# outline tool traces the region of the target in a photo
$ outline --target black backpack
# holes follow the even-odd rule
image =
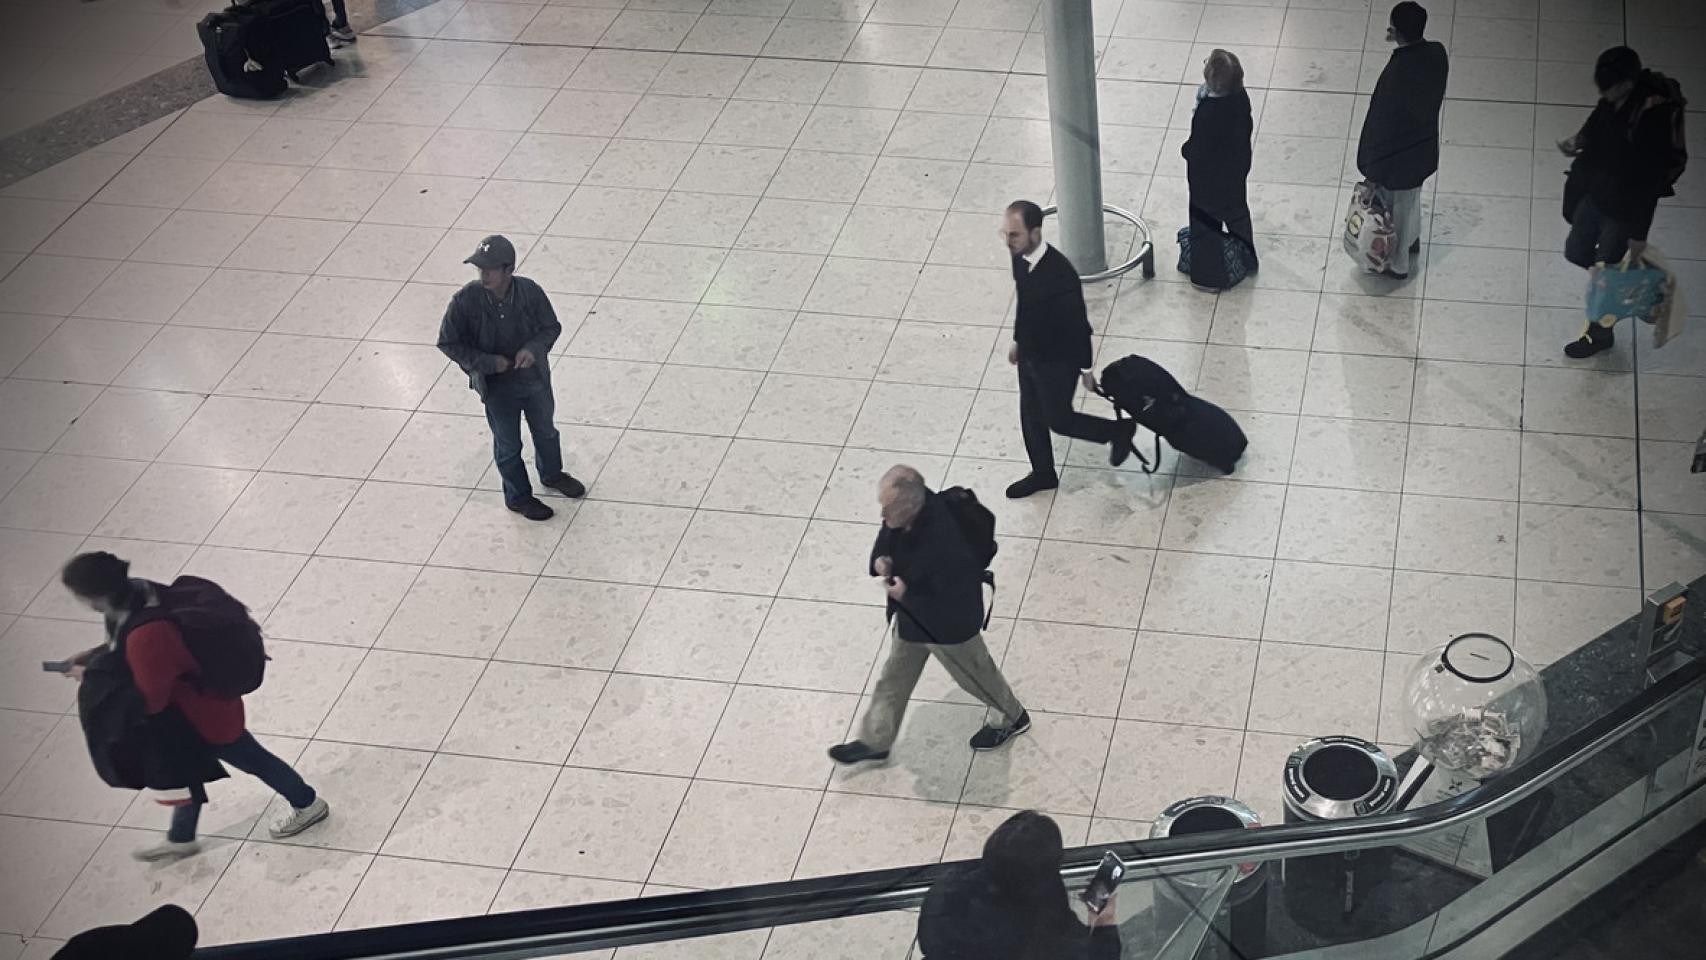
[[[193,684],[210,696],[234,699],[257,690],[263,681],[266,660],[261,628],[249,614],[247,607],[214,582],[194,576],[180,576],[171,585],[152,584],[160,603],[139,610],[122,626],[126,635],[143,624],[166,619],[177,625],[184,643],[199,668]]]
[[[992,512],[980,502],[973,491],[963,486],[945,488],[940,495],[960,530],[987,582],[993,582],[993,576],[988,569],[999,549],[995,537],[995,518]]]
[[[1096,392],[1109,400],[1116,406],[1116,416],[1128,415],[1155,435],[1155,464],[1133,449],[1146,473],[1153,473],[1160,464],[1160,442],[1164,437],[1176,451],[1213,466],[1224,474],[1232,474],[1247,445],[1247,439],[1233,417],[1215,404],[1189,393],[1168,371],[1150,359],[1133,354],[1108,365],[1103,369]]]

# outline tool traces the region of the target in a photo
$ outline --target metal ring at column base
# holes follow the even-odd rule
[[[1154,251],[1150,229],[1142,218],[1116,205],[1103,204],[1103,212],[1129,222],[1136,228],[1140,242],[1137,254],[1126,262],[1099,272],[1079,276],[1084,284],[1116,278],[1141,265],[1143,275],[1146,279],[1154,277]],[[1042,208],[1042,214],[1045,218],[1058,212],[1057,205],[1049,205]]]

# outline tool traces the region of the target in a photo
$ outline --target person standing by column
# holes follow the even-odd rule
[[[1002,726],[986,725],[969,740],[973,750],[991,750],[1028,731],[1032,722],[991,657],[984,640],[983,572],[959,523],[942,496],[929,490],[918,470],[897,464],[880,478],[878,496],[883,520],[870,557],[868,574],[882,578],[888,598],[889,651],[856,739],[830,748],[831,759],[846,764],[887,759],[910,698],[928,658],[935,657],[960,687],[1001,715]]]
[[[1390,192],[1396,236],[1388,266],[1381,274],[1395,280],[1407,280],[1412,268],[1411,258],[1421,252],[1421,186],[1439,169],[1439,121],[1448,79],[1449,61],[1444,45],[1423,39],[1428,16],[1422,5],[1406,0],[1392,7],[1386,38],[1397,45],[1375,86],[1359,139],[1356,164],[1364,179]]]
[[[1136,421],[1098,418],[1073,409],[1075,386],[1081,380],[1086,390],[1094,390],[1092,335],[1079,275],[1067,257],[1042,239],[1043,210],[1032,201],[1018,200],[1007,206],[1002,234],[1011,256],[1017,296],[1015,326],[1007,360],[1018,368],[1021,430],[1032,470],[1005,490],[1007,498],[1018,499],[1058,486],[1051,433],[1110,445],[1109,462],[1117,468],[1131,452]]]
[[[530,520],[544,521],[555,512],[534,496],[522,458],[521,419],[525,417],[534,445],[535,462],[541,483],[573,499],[585,495],[584,485],[564,471],[559,434],[553,423],[554,401],[549,375],[548,352],[563,331],[546,294],[533,280],[513,274],[517,252],[505,236],[494,235],[485,238],[465,262],[478,268],[480,277],[453,294],[439,331],[438,348],[468,374],[470,385],[481,397],[494,440],[494,461],[501,476],[506,507]]]
[[[1180,151],[1188,166],[1190,259],[1185,265],[1192,284],[1208,293],[1230,289],[1258,266],[1246,185],[1252,162],[1253,113],[1241,63],[1235,55],[1217,47],[1204,62],[1203,82],[1192,118],[1190,136]]]
[[[72,659],[67,676],[80,682],[94,657],[121,656],[149,717],[175,708],[218,760],[258,778],[288,801],[289,810],[268,827],[273,838],[293,837],[327,818],[329,804],[287,763],[263,747],[247,729],[242,698],[218,696],[203,690],[204,671],[187,642],[172,607],[161,602],[161,585],[129,577],[129,563],[105,551],[75,555],[62,570],[61,581],[82,604],[103,615],[109,641]],[[134,851],[133,858],[144,861],[176,860],[195,854],[201,849],[196,834],[201,807],[209,801],[202,782],[191,783],[188,802],[175,804],[166,841]]]

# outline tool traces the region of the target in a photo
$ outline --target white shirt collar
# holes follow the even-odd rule
[[[1021,256],[1028,264],[1027,272],[1034,271],[1041,258],[1045,255],[1049,248],[1049,244],[1045,241],[1042,242],[1028,254],[1022,254]]]

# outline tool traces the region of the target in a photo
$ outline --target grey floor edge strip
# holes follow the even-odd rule
[[[202,57],[196,56],[119,89],[82,103],[31,127],[0,140],[0,189],[110,140],[190,106],[216,92]],[[358,30],[364,30],[434,4],[439,0],[348,0],[351,23]]]

